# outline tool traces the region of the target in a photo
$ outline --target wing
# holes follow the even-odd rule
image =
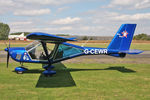
[[[27,39],[37,40],[50,41],[64,42],[69,41],[77,41],[71,38],[66,38],[54,35],[40,32],[35,32],[33,33],[32,33],[28,35],[27,34]]]

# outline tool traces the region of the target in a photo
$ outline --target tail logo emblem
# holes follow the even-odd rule
[[[128,32],[127,31],[123,31],[122,33],[124,38],[125,36],[127,39]]]

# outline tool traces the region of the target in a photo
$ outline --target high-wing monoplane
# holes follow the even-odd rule
[[[46,65],[42,67],[46,70],[42,73],[46,76],[56,74],[56,71],[55,71],[51,69],[55,67],[54,66],[52,66],[52,64],[77,57],[81,56],[90,55],[105,55],[109,56],[120,57],[122,58],[126,56],[126,54],[138,54],[144,52],[140,50],[130,50],[130,45],[132,41],[134,33],[136,26],[136,24],[122,24],[107,48],[88,47],[84,47],[69,43],[67,42],[70,41],[76,41],[75,39],[71,38],[66,38],[49,34],[45,33],[37,32],[32,33],[28,35],[27,34],[27,39],[35,40],[37,40],[25,47],[8,47],[4,50],[8,52],[7,59],[7,66],[8,68],[9,58],[10,55],[13,60],[14,60],[21,63],[39,63],[44,64]],[[22,73],[29,69],[22,67],[16,67],[15,70],[18,73]]]

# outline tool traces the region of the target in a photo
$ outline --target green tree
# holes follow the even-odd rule
[[[8,25],[3,23],[0,23],[0,40],[4,40],[8,39],[8,34],[9,36],[10,29]]]
[[[85,36],[81,39],[84,40],[88,40],[88,38],[89,37]]]
[[[143,33],[141,34],[139,34],[135,36],[134,37],[135,40],[150,40],[150,38],[147,34]]]
[[[90,37],[90,40],[94,40],[93,37]]]

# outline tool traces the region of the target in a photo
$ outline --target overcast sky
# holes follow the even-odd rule
[[[54,34],[59,33],[77,35],[90,35],[109,36],[113,36],[116,32],[120,26],[121,24],[128,23],[134,23],[138,24],[135,34],[144,33],[146,33],[150,35],[150,0],[21,0],[0,0],[0,22],[1,22],[9,24],[10,28],[11,28],[11,32],[44,32]]]

